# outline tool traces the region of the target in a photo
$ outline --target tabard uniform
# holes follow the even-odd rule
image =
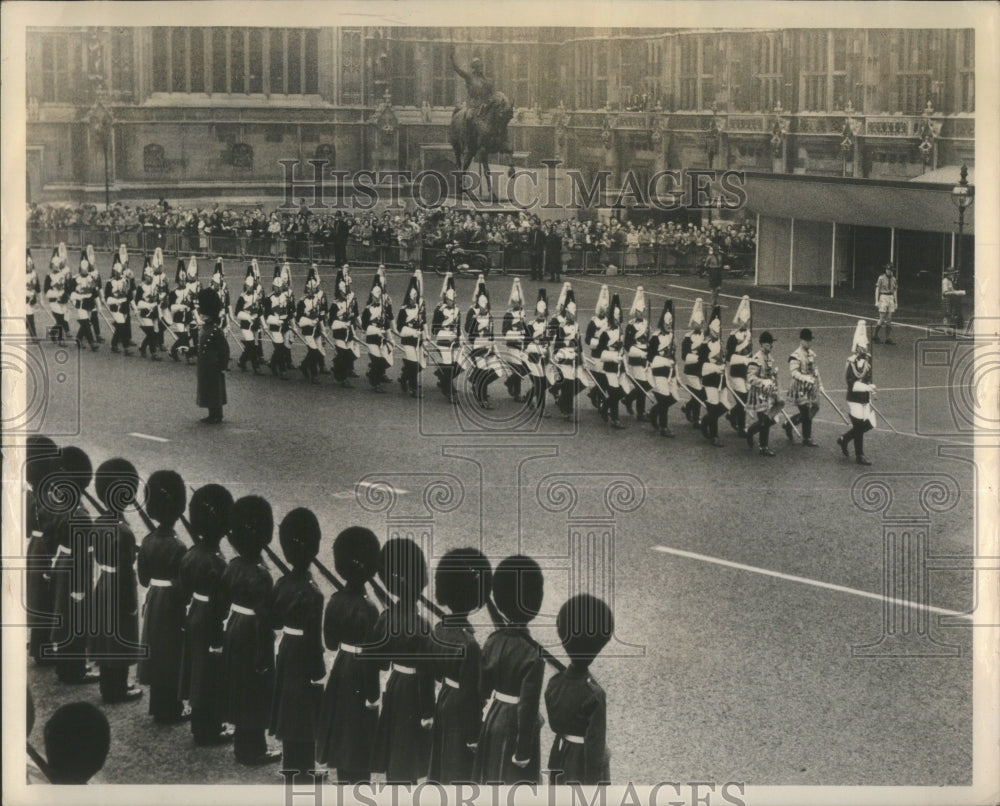
[[[483,704],[479,689],[479,679],[481,650],[466,615],[447,616],[433,628],[433,642],[439,657],[435,665],[435,674],[441,685],[435,708],[431,740],[431,754],[428,780],[445,785],[471,782],[474,752],[468,745],[477,743],[479,737]]]
[[[274,678],[274,638],[270,623],[269,610],[273,585],[270,573],[258,562],[238,555],[230,561],[222,577],[220,604],[229,611],[223,642],[221,688],[223,692],[225,712],[224,718],[235,726],[234,749],[236,760],[242,763],[252,763],[267,752],[265,733],[269,720]]]
[[[641,420],[645,419],[645,410],[647,395],[651,388],[649,377],[648,359],[647,355],[650,337],[648,322],[644,320],[640,321],[636,320],[631,322],[625,327],[623,345],[627,372],[636,387],[626,398],[626,407],[630,406],[634,400],[636,408],[637,419]]]
[[[317,760],[338,771],[338,781],[352,783],[368,781],[370,777],[371,757],[378,718],[377,707],[365,707],[369,703],[375,706],[380,696],[379,669],[377,663],[364,656],[362,646],[371,639],[378,617],[378,610],[368,597],[363,587],[356,589],[349,585],[332,595],[326,607],[323,629],[325,647],[337,653],[323,696],[317,733]]]
[[[550,784],[555,785],[577,784],[594,785],[610,783],[609,757],[606,746],[606,726],[607,706],[605,691],[589,674],[587,670],[571,665],[568,669],[553,676],[546,687],[545,700],[549,726],[556,735],[549,756]]]
[[[747,401],[747,411],[753,415],[764,413],[777,414],[775,408],[782,405],[778,389],[778,369],[772,355],[760,350],[750,358],[747,367],[748,392]]]
[[[788,402],[798,408],[798,413],[793,416],[791,423],[801,423],[803,444],[815,446],[811,438],[813,418],[819,408],[818,398],[820,381],[816,364],[816,353],[810,348],[799,346],[788,358],[791,381],[786,397]],[[786,424],[786,433],[791,441],[791,424]]]
[[[544,661],[525,627],[508,626],[497,630],[488,637],[483,648],[480,673],[480,694],[483,699],[491,699],[481,730],[473,771],[473,782],[512,784],[519,782],[538,783],[540,776],[540,726],[539,708],[544,670]],[[528,759],[529,763],[523,768],[511,763],[514,756],[521,760]]]
[[[52,564],[53,610],[60,623],[52,627],[51,636],[58,678],[64,682],[81,682],[86,674],[86,660],[87,642],[85,626],[90,617],[93,580],[92,544],[90,536],[92,518],[84,507],[78,506],[72,513],[56,515],[52,521],[52,530],[56,543],[55,555]]]
[[[184,635],[180,696],[188,700],[191,708],[191,728],[195,743],[209,743],[221,733],[222,714],[221,699],[223,693],[219,686],[224,620],[227,612],[222,603],[220,584],[227,564],[218,551],[202,543],[197,543],[185,552],[180,562],[179,581],[184,600],[188,603]]]
[[[105,516],[95,519],[95,533],[94,558],[97,563],[98,576],[92,600],[98,629],[91,640],[90,654],[100,667],[100,684],[102,696],[105,702],[121,701],[125,698],[129,666],[138,662],[140,649],[139,638],[137,585],[135,567],[137,551],[135,535],[122,518]]]
[[[416,603],[401,601],[392,604],[380,615],[373,634],[378,648],[371,650],[382,670],[392,669],[384,689],[373,754],[372,772],[385,772],[386,781],[390,783],[413,783],[428,774],[431,731],[421,726],[421,720],[433,719],[435,701],[433,655],[429,623],[419,614]]]
[[[275,583],[271,599],[271,628],[282,631],[275,669],[275,683],[270,716],[270,732],[283,741],[283,769],[297,769],[303,774],[315,769],[315,746],[325,667],[321,635],[323,597],[307,570],[293,570]]]
[[[139,663],[139,682],[150,686],[149,713],[158,721],[170,722],[178,719],[183,711],[179,690],[185,611],[184,595],[177,583],[185,546],[176,536],[172,528],[160,526],[144,538],[138,552],[137,567],[139,583],[148,588],[143,609],[142,642],[149,647],[148,659]]]

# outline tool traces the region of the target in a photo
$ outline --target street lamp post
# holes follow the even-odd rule
[[[952,189],[952,200],[958,209],[958,245],[955,265],[962,283],[967,279],[964,274],[962,247],[965,211],[974,203],[974,187],[967,182],[968,170],[967,165],[963,163],[961,167],[959,183]]]

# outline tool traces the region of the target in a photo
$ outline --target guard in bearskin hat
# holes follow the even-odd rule
[[[277,581],[272,596],[271,627],[283,631],[276,660],[275,685],[270,718],[270,732],[282,741],[282,770],[294,770],[304,775],[314,770],[317,720],[326,672],[321,634],[322,626],[323,596],[312,579],[309,568],[318,553],[321,536],[320,524],[313,512],[305,508],[295,508],[286,515],[279,526],[279,538],[283,553],[292,570]]]
[[[273,518],[270,503],[258,496],[247,496],[235,501],[228,540],[239,554],[230,561],[222,577],[220,605],[229,612],[223,643],[221,680],[225,707],[224,719],[234,725],[234,755],[238,763],[253,766],[278,761],[282,753],[269,750],[265,736],[269,720],[274,678],[274,636],[270,621],[272,578],[260,559],[263,548],[270,543],[273,533]]]
[[[217,293],[211,287],[198,291],[198,314],[201,321],[200,345],[197,357],[197,405],[208,410],[208,416],[202,420],[208,424],[220,424],[223,418],[223,407],[227,402],[225,374],[230,362],[229,344],[220,326],[221,301]]]
[[[27,440],[24,476],[24,502],[27,569],[25,574],[26,602],[29,633],[29,656],[39,665],[51,665],[53,659],[42,651],[50,639],[53,606],[53,594],[52,565],[58,543],[54,529],[55,521],[54,514],[45,506],[42,488],[51,471],[58,466],[58,448],[50,438],[39,435],[30,435]]]
[[[540,777],[540,726],[539,707],[545,663],[537,645],[530,637],[528,625],[540,611],[544,592],[544,579],[540,567],[531,557],[515,554],[501,561],[493,574],[492,596],[497,608],[507,622],[488,637],[483,647],[480,677],[481,692],[492,692],[491,700],[482,725],[473,770],[473,781],[480,783],[498,782],[509,785],[521,782],[537,783]]]
[[[531,384],[527,399],[545,416],[545,393],[548,386],[548,372],[554,372],[554,368],[550,369],[549,354],[550,333],[548,326],[548,310],[547,293],[544,288],[539,288],[533,319],[526,324],[526,340],[525,353]]]
[[[142,629],[142,643],[149,647],[149,657],[139,664],[139,682],[150,686],[149,712],[157,723],[172,723],[186,720],[190,715],[185,709],[180,696],[179,687],[186,602],[178,583],[181,560],[186,549],[175,533],[175,525],[185,511],[186,489],[180,474],[169,470],[161,470],[153,473],[147,480],[147,514],[158,526],[142,540],[137,557],[138,582],[147,588]]]
[[[97,682],[99,674],[87,668],[87,632],[83,626],[90,623],[92,603],[93,567],[91,554],[93,525],[92,517],[80,501],[92,478],[92,465],[86,453],[77,447],[65,447],[55,462],[41,492],[41,505],[54,514],[48,524],[56,546],[52,572],[54,613],[58,621],[53,625],[50,640],[58,679],[65,683]]]
[[[475,745],[478,740],[483,702],[479,689],[481,649],[469,620],[469,614],[481,608],[490,596],[492,571],[488,559],[478,550],[471,547],[450,550],[441,558],[435,571],[434,583],[435,599],[449,611],[433,629],[433,641],[439,657],[435,665],[435,676],[442,683],[435,708],[431,739],[431,753],[428,780],[447,785],[471,781]]]
[[[373,753],[373,772],[384,772],[387,783],[415,783],[427,774],[430,750],[430,732],[434,711],[434,668],[430,659],[433,648],[430,638],[430,625],[418,610],[418,600],[427,583],[427,568],[424,553],[412,539],[394,537],[384,545],[381,552],[379,574],[388,591],[397,598],[380,616],[374,632],[374,642],[378,648],[371,651],[382,669],[391,671],[385,686]]]
[[[370,529],[353,525],[341,532],[333,543],[334,568],[345,583],[344,588],[332,595],[326,607],[323,627],[325,648],[337,653],[323,696],[317,735],[317,760],[336,770],[338,783],[365,783],[371,779],[371,760],[378,715],[378,702],[380,694],[379,670],[377,662],[366,658],[363,647],[370,642],[379,616],[377,608],[367,595],[366,586],[374,578],[379,566],[380,552],[378,540]]]
[[[568,668],[555,674],[546,686],[545,699],[548,722],[555,735],[548,762],[551,785],[581,784],[598,785],[610,783],[609,754],[606,745],[607,702],[604,690],[589,673],[590,664],[607,644],[614,632],[614,615],[606,603],[588,594],[577,594],[564,603],[557,616],[557,629],[560,640],[571,662]]]
[[[187,608],[184,637],[180,696],[188,701],[191,709],[191,731],[195,745],[203,746],[220,744],[232,740],[232,731],[223,729],[221,691],[219,684],[223,638],[223,623],[227,614],[222,602],[221,581],[226,565],[219,548],[221,540],[229,531],[234,500],[227,489],[217,484],[209,484],[194,491],[189,504],[189,520],[195,542],[180,561],[179,582]]]
[[[51,784],[80,785],[85,784],[103,767],[110,748],[110,727],[106,716],[95,706],[90,703],[81,701],[63,705],[49,718],[44,727],[44,742],[47,774]]]
[[[100,668],[100,688],[103,701],[109,703],[133,700],[142,696],[142,689],[128,683],[129,668],[140,658],[137,586],[135,568],[137,548],[135,536],[125,520],[123,511],[138,500],[140,481],[135,467],[125,459],[115,458],[100,464],[95,475],[95,490],[105,512],[95,520],[94,558],[99,572],[93,598],[97,629],[91,640],[90,654]]]

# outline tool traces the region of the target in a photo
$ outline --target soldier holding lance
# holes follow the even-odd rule
[[[361,317],[361,325],[364,332],[369,355],[369,370],[366,376],[373,390],[378,393],[384,392],[381,387],[390,380],[385,372],[392,362],[392,345],[389,338],[392,316],[391,302],[386,291],[385,269],[380,265],[374,277],[368,301]]]
[[[549,330],[547,318],[548,311],[547,296],[544,288],[539,288],[535,309],[535,316],[526,326],[526,344],[524,352],[529,372],[531,387],[527,397],[537,409],[545,416],[545,394],[548,383],[547,372],[550,368],[549,363]]]
[[[643,287],[638,285],[630,310],[630,320],[625,329],[623,346],[625,353],[625,372],[635,387],[625,399],[625,403],[628,408],[635,404],[635,417],[638,422],[646,422],[646,405],[647,397],[651,397],[651,386],[649,380],[648,360],[647,356],[650,338],[649,326],[646,315],[646,301]]]
[[[328,313],[330,329],[335,351],[332,370],[334,378],[341,386],[349,387],[348,379],[352,376],[354,363],[359,354],[359,344],[354,335],[354,326],[359,317],[356,298],[349,284],[347,264],[339,270],[336,277],[333,301]]]
[[[522,379],[530,376],[525,350],[527,341],[527,326],[524,310],[524,295],[519,278],[514,278],[509,298],[508,309],[504,316],[502,324],[502,333],[507,355],[508,365],[510,372],[505,384],[511,397],[517,402],[522,402],[526,399],[521,393]]]
[[[606,396],[602,403],[600,410],[601,417],[614,429],[625,428],[619,418],[619,404],[624,395],[620,377],[623,358],[623,340],[622,311],[619,297],[616,293],[612,298],[607,313],[606,325],[599,337],[596,351],[599,355],[606,384]]]
[[[657,332],[650,338],[647,350],[650,383],[656,402],[650,412],[649,419],[653,427],[659,430],[660,436],[671,438],[675,435],[668,426],[668,409],[677,402],[678,397],[676,360],[673,324],[673,300],[666,299],[658,324]]]
[[[732,399],[732,404],[728,416],[731,425],[736,429],[738,436],[742,438],[746,436],[747,369],[753,349],[752,341],[750,299],[745,295],[740,302],[733,320],[736,330],[727,338],[726,347],[727,374],[725,380],[727,389]]]
[[[258,374],[260,364],[257,341],[261,328],[261,320],[262,308],[259,289],[254,271],[252,266],[248,266],[244,282],[243,290],[237,298],[234,308],[234,316],[239,332],[243,350],[237,362],[241,370],[245,372],[247,363],[251,364],[254,374]]]
[[[769,447],[769,434],[771,426],[782,409],[784,402],[780,397],[778,387],[778,368],[771,354],[774,341],[772,334],[766,330],[760,335],[759,342],[760,348],[751,358],[747,366],[747,384],[748,388],[746,409],[751,418],[755,418],[747,430],[746,437],[748,446],[752,449],[754,445],[754,437],[758,435],[759,451],[762,456],[773,457],[775,453]]]
[[[788,358],[791,381],[787,394],[787,401],[798,408],[798,413],[785,423],[784,428],[788,442],[793,441],[793,424],[802,424],[802,445],[809,447],[818,447],[817,443],[811,439],[813,417],[819,411],[818,394],[822,387],[816,362],[816,354],[811,347],[813,335],[810,329],[804,327],[799,334],[799,346]]]
[[[468,344],[468,359],[470,366],[469,382],[471,386],[474,400],[481,408],[489,410],[493,408],[488,396],[488,386],[499,376],[493,342],[493,317],[491,313],[488,291],[485,281],[485,277],[481,274],[478,279],[473,296],[473,303],[466,315],[464,331]]]
[[[432,334],[435,340],[435,344],[440,356],[440,362],[435,374],[438,378],[438,385],[447,400],[452,403],[457,402],[454,386],[455,379],[461,370],[458,361],[460,350],[460,313],[455,301],[455,291],[453,275],[449,271],[444,278],[439,302],[434,311],[432,322]]]
[[[397,315],[396,327],[399,334],[403,353],[403,363],[402,372],[399,380],[402,393],[415,398],[421,397],[419,377],[423,361],[422,344],[423,333],[426,322],[426,312],[424,304],[422,274],[419,269],[415,269],[411,277],[405,294],[404,301]]]
[[[701,406],[707,406],[702,385],[702,372],[703,354],[700,349],[704,341],[703,329],[704,325],[703,304],[701,298],[696,298],[689,321],[689,329],[685,334],[681,343],[681,355],[683,363],[683,378],[684,386],[691,396],[689,400],[681,409],[694,428],[700,428]]]

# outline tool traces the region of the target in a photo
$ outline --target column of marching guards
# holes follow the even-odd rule
[[[28,548],[29,653],[39,667],[51,667],[66,686],[98,681],[105,707],[146,699],[150,717],[159,724],[190,723],[194,743],[203,746],[232,742],[237,763],[256,766],[281,761],[283,770],[323,771],[341,783],[364,783],[379,773],[389,783],[538,783],[545,768],[552,783],[610,783],[605,694],[588,669],[614,632],[613,613],[605,603],[584,593],[568,599],[558,611],[557,630],[570,664],[559,662],[533,639],[528,628],[542,606],[544,579],[537,562],[523,554],[506,557],[495,567],[475,548],[454,549],[442,556],[433,574],[436,604],[425,597],[429,567],[418,544],[396,537],[381,545],[371,530],[352,525],[333,540],[334,575],[318,559],[322,528],[311,510],[296,507],[276,527],[284,561],[270,547],[275,521],[268,501],[253,495],[234,501],[227,489],[211,483],[188,495],[183,479],[175,471],[154,471],[144,483],[127,459],[110,459],[93,471],[85,451],[35,436],[29,441],[25,477]],[[544,690],[544,704],[555,739],[543,766],[540,738],[544,667],[547,661],[557,668]],[[470,622],[470,615],[485,606],[495,627],[483,642]],[[326,604],[310,569],[318,570],[337,588]],[[138,542],[125,517],[127,511],[139,513],[148,533]],[[236,553],[227,563],[219,547],[224,539]],[[128,681],[137,653],[139,686]],[[275,582],[265,556],[283,573]],[[138,584],[147,589],[140,614]],[[335,655],[328,670],[323,646]],[[181,541],[178,522],[193,542]],[[433,627],[421,608],[437,615]]]
[[[289,263],[275,267],[270,295],[264,295],[257,261],[248,266],[242,290],[232,308],[221,259],[209,282],[221,301],[220,329],[241,346],[237,366],[258,373],[264,361],[263,341],[272,343],[269,365],[272,374],[286,380],[293,366],[291,346],[301,340],[307,352],[298,369],[313,384],[326,372],[326,346],[333,347],[332,378],[347,388],[363,348],[368,354],[367,382],[374,392],[384,393],[397,352],[402,354],[399,382],[402,393],[420,398],[422,369],[431,366],[445,400],[458,403],[458,378],[466,373],[465,388],[474,406],[491,410],[490,385],[501,377],[511,399],[545,417],[548,391],[565,421],[577,416],[576,399],[583,391],[610,428],[622,429],[621,406],[664,437],[674,437],[667,414],[683,393],[688,398],[680,410],[713,447],[722,447],[718,422],[723,418],[765,458],[776,455],[768,443],[771,425],[780,423],[788,441],[817,448],[811,429],[823,394],[851,428],[836,441],[846,456],[853,443],[857,464],[870,464],[863,451],[863,435],[875,425],[871,352],[866,322],[859,320],[846,366],[848,417],[825,395],[810,328],[800,330],[798,347],[788,355],[789,385],[781,396],[771,332],[761,332],[754,352],[750,299],[743,296],[733,320],[734,330],[723,343],[721,307],[714,305],[706,322],[702,299],[696,299],[676,357],[673,302],[667,299],[653,329],[643,287],[638,286],[626,319],[619,297],[602,285],[593,316],[581,332],[572,284],[564,282],[552,313],[544,287],[540,289],[532,317],[519,279],[514,279],[498,335],[485,277],[479,277],[463,321],[451,274],[444,278],[439,301],[428,318],[421,271],[415,270],[395,316],[382,265],[377,269],[366,304],[360,310],[347,263],[338,270],[332,301],[323,292],[315,263],[309,269],[302,300],[295,300]],[[135,284],[124,245],[114,256],[111,276],[101,298],[90,245],[82,252],[78,276],[69,278],[63,244],[54,251],[43,291],[54,320],[48,337],[60,343],[69,332],[66,313],[73,310],[79,323],[76,344],[98,349],[93,333],[102,298],[115,332],[111,349],[129,354],[133,309],[144,334],[139,353],[158,360],[166,332],[172,334],[171,357],[190,361],[197,353],[199,316],[197,260],[179,261],[173,290],[168,290],[160,250],[145,262],[140,285]],[[28,334],[37,338],[34,318],[42,292],[28,251]]]

